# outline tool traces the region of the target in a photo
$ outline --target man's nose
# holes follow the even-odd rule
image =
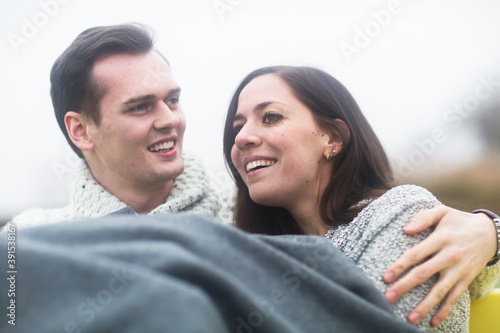
[[[180,121],[179,117],[174,113],[166,103],[162,101],[160,105],[159,104],[159,108],[154,124],[154,128],[158,130],[169,128],[173,128],[177,127]]]

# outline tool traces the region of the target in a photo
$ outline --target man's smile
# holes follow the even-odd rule
[[[163,153],[168,151],[172,149],[175,143],[174,139],[169,141],[166,141],[162,143],[158,144],[156,144],[153,146],[148,148],[149,151],[154,152],[158,152]]]

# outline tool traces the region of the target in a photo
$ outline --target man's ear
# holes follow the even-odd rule
[[[83,151],[87,151],[92,149],[94,145],[88,132],[89,121],[81,114],[73,111],[70,111],[66,113],[64,120],[67,132],[73,144]]]

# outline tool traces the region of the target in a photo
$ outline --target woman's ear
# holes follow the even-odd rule
[[[345,122],[340,119],[335,119],[334,124],[329,130],[329,140],[328,145],[325,149],[324,155],[330,158],[339,153],[343,148],[343,143],[348,143],[350,139],[350,135],[349,130]]]
[[[70,111],[66,113],[64,120],[67,132],[73,144],[83,151],[87,151],[92,149],[94,145],[88,132],[89,121],[81,114],[73,111]]]
[[[328,140],[329,141],[325,142],[323,155],[327,160],[327,161],[338,153],[337,146],[338,148],[339,143],[330,133],[328,136]]]
[[[350,139],[350,133],[349,129],[347,125],[343,120],[339,119],[335,119],[335,124],[337,128],[337,134],[339,138],[339,141],[344,142],[345,144],[349,143]]]

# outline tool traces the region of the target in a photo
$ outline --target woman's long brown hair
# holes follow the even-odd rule
[[[226,165],[230,171],[237,185],[237,193],[234,216],[236,226],[249,232],[273,235],[288,234],[304,234],[287,209],[261,205],[252,201],[247,188],[232,162],[231,153],[236,134],[233,129],[233,120],[237,111],[239,96],[244,87],[256,77],[267,74],[274,74],[286,82],[296,97],[309,108],[319,126],[330,131],[342,144],[342,150],[334,156],[332,172],[324,193],[320,199],[320,216],[324,224],[332,227],[350,222],[365,205],[359,205],[363,200],[378,196],[390,189],[393,179],[392,171],[386,154],[380,142],[352,96],[342,84],[324,71],[309,67],[273,66],[255,70],[242,81],[234,93],[227,112],[224,133],[224,153]]]

